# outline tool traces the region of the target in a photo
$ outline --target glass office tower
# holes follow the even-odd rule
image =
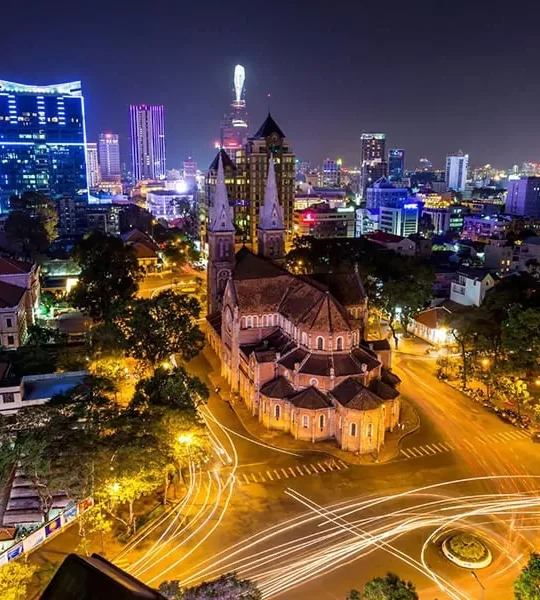
[[[87,196],[86,139],[84,104],[80,82],[74,82],[44,86],[26,85],[0,80],[0,195],[3,210],[7,206],[6,201],[11,195],[17,195],[29,190],[41,191],[54,196],[65,194]]]

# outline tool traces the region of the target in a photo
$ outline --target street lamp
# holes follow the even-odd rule
[[[491,394],[490,375],[489,370],[490,364],[491,364],[489,359],[487,358],[483,358],[481,362],[483,368],[487,371],[486,376],[486,391],[488,403],[491,399]]]
[[[191,434],[182,434],[177,437],[177,441],[181,444],[184,444],[189,445],[192,443],[193,439],[193,435]]]
[[[485,588],[481,581],[479,579],[475,571],[471,571],[471,573],[472,577],[476,580],[481,589],[481,596],[482,600],[484,600],[485,596]]]

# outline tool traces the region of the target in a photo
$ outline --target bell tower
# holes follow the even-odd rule
[[[222,155],[224,151],[220,150],[218,161],[217,179],[213,205],[209,212],[209,223],[207,232],[209,249],[209,253],[207,273],[208,315],[221,310],[221,303],[226,284],[235,265],[235,229],[233,221],[233,212],[229,204],[225,181]]]
[[[279,203],[274,163],[272,155],[269,160],[268,175],[265,191],[264,200],[260,208],[259,221],[257,228],[258,244],[258,254],[278,261],[285,257],[285,235],[286,231],[283,221],[283,208]]]

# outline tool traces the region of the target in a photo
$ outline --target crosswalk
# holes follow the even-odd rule
[[[337,459],[333,460],[327,460],[308,464],[291,466],[266,470],[237,473],[236,478],[236,482],[241,485],[260,484],[266,484],[282,480],[319,475],[347,469],[349,465],[343,461]]]
[[[512,431],[493,433],[475,437],[470,440],[464,439],[457,442],[440,441],[413,447],[400,449],[401,456],[409,459],[416,458],[454,451],[457,449],[476,450],[478,445],[487,446],[497,443],[506,443],[516,441],[530,440],[530,433],[525,431],[516,429]]]

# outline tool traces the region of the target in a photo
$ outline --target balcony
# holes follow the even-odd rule
[[[466,289],[464,285],[461,285],[457,283],[453,282],[451,288],[452,292],[457,294],[464,295],[465,295],[465,291]]]

